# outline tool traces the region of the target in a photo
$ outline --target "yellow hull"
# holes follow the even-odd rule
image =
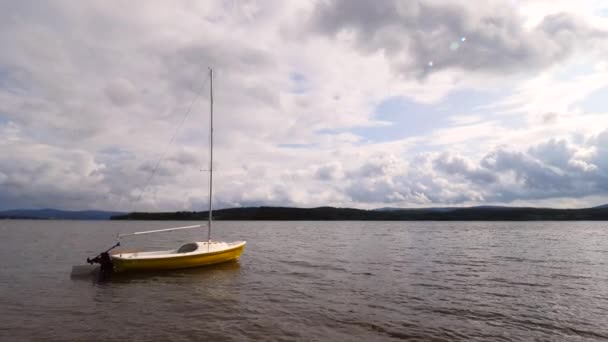
[[[143,271],[168,270],[188,268],[204,266],[236,260],[240,257],[245,245],[243,244],[234,248],[208,253],[202,253],[191,255],[152,258],[138,259],[128,259],[122,258],[117,255],[111,255],[114,272]]]

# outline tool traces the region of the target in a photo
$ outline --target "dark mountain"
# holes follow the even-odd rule
[[[594,207],[595,208],[608,208],[608,204],[603,204],[605,205],[602,205]]]
[[[18,209],[12,210],[0,211],[0,218],[23,219],[53,219],[76,220],[108,220],[113,216],[126,214],[124,212],[104,211],[91,210],[83,211],[68,211],[52,209]]]
[[[411,210],[434,211],[451,211],[461,209],[512,209],[517,207],[500,206],[484,205],[479,206],[465,207],[438,207],[416,208],[408,208],[386,207],[378,208],[372,210],[377,211],[390,211]]]
[[[264,207],[235,208],[215,210],[213,214],[215,220],[340,220],[403,221],[429,220],[446,221],[503,221],[566,220],[608,220],[608,208],[565,209],[505,207],[482,206],[483,207],[451,208],[435,208],[380,210],[366,210],[347,208],[322,207],[316,208]],[[117,220],[206,220],[208,212],[167,212],[163,213],[132,213],[111,217]]]
[[[394,221],[434,220],[443,221],[455,220],[470,221],[482,221],[486,220],[509,221],[554,220],[608,220],[608,204],[597,207],[582,209],[559,209],[490,206],[458,207],[416,208],[411,209],[403,208],[382,208],[371,210],[327,207],[309,208],[269,207],[255,207],[220,209],[214,211],[214,219],[219,220],[366,220],[375,221],[379,220]],[[90,210],[86,211],[67,211],[51,209],[37,209],[33,210],[19,209],[15,210],[0,211],[0,218],[25,219],[103,220],[111,219],[120,220],[199,220],[203,221],[207,219],[207,212],[185,212],[129,213]]]
[[[403,208],[391,207],[384,207],[380,208],[372,209],[374,211],[392,211],[403,210]]]

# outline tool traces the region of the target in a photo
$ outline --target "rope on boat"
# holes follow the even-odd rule
[[[180,129],[186,120],[192,112],[194,105],[201,96],[202,95],[202,91],[206,86],[209,81],[209,78],[207,78],[201,87],[201,88],[195,91],[195,95],[192,100],[185,114],[180,121],[176,127],[172,136],[157,160],[151,173],[148,177],[146,181],[140,191],[139,195],[136,200],[135,203],[139,202],[149,186],[158,170],[161,163],[164,159],[168,151],[169,147],[175,140]]]
[[[188,229],[199,228],[203,226],[201,225],[191,225],[193,226],[189,226],[177,227],[164,229],[145,231],[136,232],[132,233],[118,234],[117,237],[119,239],[123,237],[136,235],[151,234],[151,233],[166,232],[177,230]]]

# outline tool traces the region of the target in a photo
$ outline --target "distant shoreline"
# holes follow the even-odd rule
[[[367,210],[347,208],[322,207],[316,208],[264,207],[247,207],[223,209],[213,211],[213,220],[240,221],[587,221],[608,221],[608,208],[564,209],[505,207],[435,208],[409,209],[387,209]],[[110,217],[113,220],[206,220],[209,212],[183,212],[162,212],[154,213],[138,212]]]
[[[579,209],[562,209],[519,207],[483,206],[462,208],[456,207],[403,209],[397,208],[385,208],[370,210],[347,208],[321,207],[313,208],[273,207],[264,206],[260,207],[233,208],[213,210],[213,220],[238,221],[608,221],[608,206]],[[163,220],[206,221],[208,217],[208,211],[196,212],[187,211],[169,212],[135,212],[131,213],[100,211],[66,211],[51,209],[39,209],[33,210],[21,209],[0,212],[0,219],[69,220]]]

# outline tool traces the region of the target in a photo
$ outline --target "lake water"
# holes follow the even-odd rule
[[[116,277],[103,282],[70,278],[71,267],[113,244],[116,233],[169,227],[190,224],[185,222],[19,221],[0,220],[0,341],[226,341],[255,340],[380,341],[389,340],[462,341],[599,341],[608,339],[608,222],[217,222],[213,231],[217,239],[249,241],[239,262],[197,269]],[[152,248],[173,247],[196,236],[205,236],[206,232],[189,230],[124,240],[123,248],[147,246]]]

